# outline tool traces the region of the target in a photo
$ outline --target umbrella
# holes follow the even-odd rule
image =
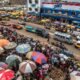
[[[29,52],[26,54],[26,58],[31,59],[33,52]]]
[[[7,45],[3,47],[6,49],[12,49],[16,47],[18,45],[14,42],[11,42]]]
[[[11,55],[6,58],[6,62],[7,64],[13,66],[11,65],[15,65],[17,61],[20,62],[22,62],[22,58],[16,55]]]
[[[0,80],[12,80],[14,77],[14,72],[12,70],[8,69],[6,70],[1,70],[0,73]]]
[[[29,60],[25,60],[27,61],[23,61],[20,65],[19,68],[20,72],[24,73],[24,74],[28,73],[32,73],[36,68],[36,64],[33,62]]]
[[[0,38],[1,40],[4,36],[0,34]]]
[[[70,58],[68,57],[67,56],[63,54],[59,54],[60,57],[65,59],[66,60],[67,60]]]
[[[0,67],[0,71],[5,70],[4,68]]]
[[[74,72],[70,73],[71,80],[80,80],[80,72],[78,71],[72,71]]]
[[[45,55],[39,52],[33,52],[32,57],[32,59],[36,62],[40,64],[46,63],[47,61],[47,59]]]
[[[45,64],[41,66],[43,67],[41,68],[47,68],[48,69],[49,68],[49,64]]]
[[[9,41],[6,39],[0,39],[0,47],[3,47],[9,44]]]
[[[6,69],[8,66],[6,63],[2,62],[0,62],[0,68],[2,68]]]
[[[1,55],[4,51],[4,50],[1,46],[0,48],[0,53]]]
[[[23,54],[29,52],[31,50],[31,46],[28,44],[20,44],[22,45],[18,45],[16,49],[17,52]]]
[[[59,21],[55,21],[54,24],[60,24],[60,22]]]

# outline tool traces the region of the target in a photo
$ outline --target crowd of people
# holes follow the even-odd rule
[[[5,27],[0,27],[0,31],[3,36],[11,42],[14,42],[18,44],[16,45],[23,44],[30,44],[31,48],[31,51],[37,51],[43,53],[47,58],[47,63],[49,66],[50,67],[46,69],[42,68],[42,65],[44,64],[39,64],[35,63],[37,64],[37,68],[33,73],[29,74],[23,74],[19,72],[19,65],[17,64],[18,65],[14,67],[14,66],[11,67],[12,71],[13,69],[15,73],[15,78],[12,80],[18,80],[17,78],[20,76],[22,76],[22,79],[20,80],[61,80],[56,78],[58,77],[55,78],[57,79],[53,79],[53,77],[51,77],[51,75],[56,76],[56,75],[58,76],[57,72],[54,72],[54,74],[51,74],[52,71],[55,71],[59,69],[60,70],[64,73],[65,77],[64,76],[63,80],[70,80],[70,72],[74,71],[72,70],[77,70],[78,67],[76,66],[72,58],[74,57],[68,57],[70,58],[66,59],[65,58],[60,56],[60,55],[64,50],[64,48],[61,48],[61,46],[63,46],[61,42],[60,45],[60,46],[59,48],[55,48],[52,46],[48,44],[43,44],[38,40],[33,40],[35,39],[28,37],[23,36],[25,35],[21,35],[16,32],[17,31],[11,28]],[[0,58],[0,61],[4,61],[6,57],[7,56],[13,54],[15,54],[21,57],[22,57],[23,61],[28,59],[25,58],[26,55],[24,54],[25,55],[21,55],[17,54],[16,50],[15,49],[11,49],[13,50],[3,52],[5,53],[4,55],[0,55],[2,58]],[[60,77],[62,77],[61,75]]]

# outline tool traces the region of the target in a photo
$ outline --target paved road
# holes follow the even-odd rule
[[[20,34],[24,34],[23,35],[31,37],[35,39],[35,40],[39,40],[43,43],[47,43],[47,39],[41,37],[36,35],[36,34],[31,33],[24,30],[18,30],[16,31]],[[72,52],[76,54],[79,54],[80,56],[80,50],[77,49],[73,46],[75,45],[71,45],[65,44],[66,47]],[[44,28],[44,26],[39,25],[27,22],[26,24],[30,26],[37,27]],[[54,32],[54,30],[52,30],[49,32],[52,34],[51,32]],[[18,22],[16,21],[10,21],[16,23]],[[52,38],[51,41],[54,41]]]

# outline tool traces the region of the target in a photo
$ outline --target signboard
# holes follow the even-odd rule
[[[38,13],[40,12],[41,4],[41,0],[27,0],[27,4],[28,10],[27,12],[31,13],[29,12],[33,13],[31,12]]]

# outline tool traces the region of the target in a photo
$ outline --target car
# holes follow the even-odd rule
[[[80,39],[79,41],[76,41],[75,45],[74,43],[75,48],[76,48],[80,49]]]
[[[79,35],[75,38],[78,40],[80,40],[80,35]]]
[[[74,31],[73,30],[72,35],[76,37],[76,36],[80,35],[80,31]]]
[[[37,28],[36,30],[36,34],[43,37],[48,38],[49,34],[47,30],[41,28]]]
[[[13,24],[12,27],[19,30],[23,28],[22,27],[21,25],[17,25]]]
[[[22,21],[19,21],[18,24],[22,25],[26,25],[26,22]]]
[[[31,26],[25,26],[25,30],[29,32],[36,33],[36,28]]]

